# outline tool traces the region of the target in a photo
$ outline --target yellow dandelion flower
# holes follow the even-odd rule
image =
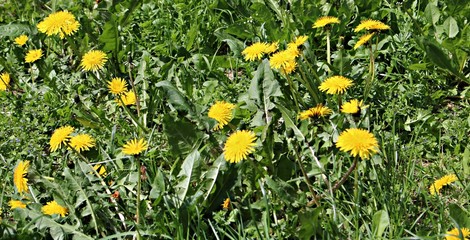
[[[38,49],[34,50],[29,50],[25,57],[25,62],[28,63],[32,63],[36,61],[42,57],[42,51],[41,49]]]
[[[358,32],[364,29],[373,31],[386,30],[390,29],[390,26],[387,25],[379,21],[375,20],[367,19],[369,20],[363,20],[354,30],[354,32]]]
[[[266,48],[268,48],[268,44],[260,42],[257,42],[248,47],[245,48],[242,52],[243,56],[244,55],[246,56],[244,57],[246,61],[252,61],[261,59],[263,55],[265,52]]]
[[[341,112],[349,114],[354,114],[360,111],[361,107],[363,106],[363,102],[362,100],[360,101],[356,99],[354,99],[350,101],[345,103],[341,106]]]
[[[77,152],[86,151],[95,146],[95,141],[90,135],[86,134],[81,134],[71,137],[70,142],[70,146],[76,150]]]
[[[26,208],[26,204],[21,201],[15,200],[10,200],[9,203],[9,205],[11,209],[22,208],[22,209]]]
[[[90,70],[96,71],[102,69],[107,61],[107,55],[103,51],[97,50],[92,50],[88,52],[82,57],[81,64],[80,64],[83,70],[88,71],[92,71]]]
[[[15,38],[14,40],[17,45],[21,46],[25,45],[29,38],[25,35],[20,35],[20,36]]]
[[[143,138],[138,140],[136,139],[129,140],[123,147],[122,150],[123,153],[129,155],[137,155],[141,153],[147,149],[148,148],[147,143]]]
[[[62,217],[66,217],[64,216],[69,213],[67,208],[60,205],[55,201],[50,201],[52,202],[48,202],[44,207],[43,205],[42,209],[41,209],[43,213],[49,215],[58,214],[62,216]]]
[[[278,48],[279,42],[274,42],[272,43],[267,45],[265,49],[264,48],[264,53],[269,54],[270,54],[278,50]]]
[[[119,95],[125,93],[127,90],[127,85],[126,81],[121,78],[117,77],[108,82],[108,87],[111,93],[115,95]]]
[[[355,44],[354,49],[355,50],[366,43],[373,37],[375,33],[373,32],[362,36],[361,36],[357,43]]]
[[[366,130],[354,128],[350,128],[342,132],[338,138],[336,145],[337,148],[344,152],[350,152],[351,155],[355,157],[359,155],[363,159],[367,159],[374,153],[378,152],[378,143],[374,135]]]
[[[286,62],[283,67],[282,65],[281,72],[286,75],[291,73],[294,72],[297,66],[297,62],[295,60],[291,60],[293,61]]]
[[[248,154],[252,153],[256,149],[254,149],[256,137],[254,133],[246,130],[241,130],[243,131],[238,131],[229,136],[225,144],[224,151],[224,156],[226,160],[231,163],[237,163],[247,158]]]
[[[276,53],[271,56],[269,60],[271,68],[278,69],[279,69],[285,66],[290,62],[295,61],[296,53],[293,49],[289,49],[287,50],[281,51]]]
[[[327,25],[336,23],[340,23],[340,21],[337,17],[327,16],[323,16],[316,20],[312,28],[316,28],[325,27]]]
[[[2,73],[0,76],[0,89],[1,91],[5,91],[7,88],[10,82],[10,77],[9,73]]]
[[[61,147],[61,144],[65,144],[69,139],[71,137],[70,135],[74,130],[74,128],[70,126],[64,126],[55,130],[51,137],[49,144],[50,144],[50,149],[52,153]]]
[[[107,172],[105,166],[101,164],[97,164],[93,166],[93,169],[99,173],[97,174],[99,174],[103,177],[107,175]]]
[[[299,36],[295,38],[290,44],[293,46],[294,46],[298,47],[306,42],[308,38],[308,36]]]
[[[222,206],[223,209],[225,210],[229,210],[230,206],[230,198],[226,198],[223,203]]]
[[[67,11],[61,11],[52,13],[37,25],[39,31],[49,36],[58,34],[62,40],[66,35],[71,35],[79,29],[80,23],[76,21],[74,15],[73,15]]]
[[[224,101],[217,101],[209,110],[208,115],[210,118],[215,119],[218,123],[214,128],[214,130],[218,130],[222,128],[229,123],[232,119],[232,111],[235,107],[235,105]]]
[[[441,189],[445,186],[450,184],[458,180],[457,176],[454,174],[449,174],[435,181],[429,188],[431,195],[439,194]]]
[[[27,181],[28,182],[27,176],[30,163],[29,161],[19,161],[19,162],[17,166],[14,170],[13,179],[14,184],[17,190],[20,194],[29,192],[28,191]]]
[[[326,91],[329,94],[340,94],[344,93],[346,89],[353,85],[353,84],[352,80],[342,76],[334,76],[327,79],[323,82],[321,84],[319,87],[320,90],[324,92]]]
[[[300,120],[304,120],[313,117],[321,117],[329,115],[332,113],[332,110],[322,104],[318,104],[318,105],[307,110],[303,111],[299,113],[298,117]]]
[[[461,234],[461,236],[458,228],[454,228],[446,233],[448,236],[445,237],[445,240],[463,240],[470,239],[470,230],[467,228],[460,228]]]
[[[125,106],[137,104],[136,103],[136,96],[132,90],[130,90],[118,96],[121,98],[122,102],[118,99],[116,99],[117,102],[119,106],[123,106],[122,105],[123,102]]]

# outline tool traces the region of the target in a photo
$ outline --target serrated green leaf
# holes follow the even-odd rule
[[[198,150],[195,150],[189,154],[184,161],[181,167],[181,169],[177,177],[179,178],[177,185],[176,184],[177,193],[179,200],[177,204],[179,207],[183,203],[190,187],[191,179],[192,179],[196,169],[199,166],[200,162],[200,154]]]
[[[193,108],[193,106],[179,90],[173,85],[168,81],[161,81],[156,84],[156,87],[160,87],[166,90],[169,102],[177,107],[181,110],[187,111],[190,115],[194,115]]]
[[[294,122],[289,115],[289,114],[288,110],[284,107],[278,104],[276,104],[276,106],[280,111],[284,120],[286,127],[292,129],[298,141],[304,141],[305,138],[301,131],[298,129]]]

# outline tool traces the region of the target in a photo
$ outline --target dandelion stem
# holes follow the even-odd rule
[[[128,73],[129,75],[131,86],[136,98],[136,104],[137,114],[139,118],[140,116],[140,105],[139,100],[140,100],[138,95],[136,89],[134,82],[134,80],[132,76],[132,63],[129,63]]]
[[[292,96],[294,100],[295,106],[298,112],[300,112],[298,101],[296,94],[297,93],[294,87],[294,85],[288,74],[285,74],[286,77],[291,91]]]
[[[139,156],[135,156],[136,163],[137,167],[137,173],[138,179],[137,184],[136,211],[136,223],[137,235],[137,239],[139,240],[141,239],[140,230],[139,232],[140,225],[139,227],[140,221],[140,204],[141,186],[141,171],[140,173],[141,164]]]
[[[305,180],[310,192],[311,192],[313,199],[312,201],[318,206],[320,206],[320,203],[318,202],[317,195],[314,190],[313,191],[312,185],[304,168],[301,162],[301,158],[296,148],[295,147],[293,148],[297,159],[298,163],[303,175],[304,175]]]
[[[330,31],[327,27],[326,31],[327,39],[327,61],[328,65],[331,65],[331,60],[330,45]]]

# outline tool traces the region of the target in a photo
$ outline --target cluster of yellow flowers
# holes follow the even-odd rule
[[[127,85],[126,81],[121,78],[117,77],[112,79],[112,80],[108,82],[108,86],[109,90],[112,94],[117,96],[116,102],[120,105],[124,104],[125,105],[131,105],[136,104],[136,97],[135,93],[131,90],[127,90]]]
[[[244,130],[239,130],[229,136],[225,144],[224,151],[224,156],[227,162],[236,163],[247,158],[250,153],[254,152],[254,148],[256,139],[256,135],[252,131]],[[218,101],[209,109],[208,116],[219,123],[214,127],[214,130],[218,130],[223,128],[226,125],[232,120],[233,116],[232,112],[236,105],[223,101]]]
[[[13,181],[15,186],[18,193],[22,195],[29,192],[27,182],[28,184],[28,172],[30,165],[30,161],[19,161],[18,164],[14,170],[14,177]],[[42,213],[50,215],[56,214],[60,214],[63,218],[68,213],[68,209],[60,205],[55,201],[47,202],[47,205],[42,207]],[[9,205],[11,209],[15,209],[20,208],[18,209],[26,208],[27,204],[20,200],[13,200],[13,199],[9,201]]]

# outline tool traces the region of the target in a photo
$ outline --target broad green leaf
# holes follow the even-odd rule
[[[437,7],[435,2],[431,2],[429,3],[428,3],[425,9],[425,16],[428,21],[429,22],[433,24],[431,25],[435,25],[439,20],[440,16],[441,15],[438,7]]]
[[[282,93],[280,89],[279,84],[275,78],[271,68],[268,60],[264,58],[263,62],[264,68],[262,88],[263,90],[263,104],[265,108],[265,111],[272,109],[274,106],[271,101],[271,97],[282,96]]]
[[[310,239],[315,239],[311,237],[313,237],[321,227],[321,222],[319,219],[319,217],[322,211],[323,211],[323,207],[318,207],[314,209],[313,210],[308,208],[304,210],[299,212],[298,215],[300,223],[300,228],[298,232],[300,240],[301,239],[307,240]]]
[[[467,210],[456,204],[450,204],[448,208],[449,208],[449,214],[452,219],[461,227],[464,227],[469,228],[470,226],[470,214]]]
[[[389,226],[390,222],[388,213],[384,210],[380,210],[375,213],[373,217],[372,222],[373,235],[378,238],[381,238],[386,228]]]
[[[164,132],[168,139],[168,144],[170,145],[172,153],[176,156],[180,156],[187,153],[192,149],[194,144],[197,140],[199,138],[198,133],[199,133],[194,124],[187,121],[183,118],[179,119],[175,119],[169,115],[166,115],[163,120],[163,127]]]
[[[31,34],[31,29],[29,25],[23,24],[7,24],[3,25],[0,25],[0,37],[6,37],[15,38],[22,34],[26,34],[27,35]]]
[[[219,175],[219,173],[223,165],[225,165],[226,162],[224,158],[223,154],[221,154],[214,163],[212,167],[208,170],[204,177],[204,178],[209,180],[209,182],[207,184],[207,190],[206,195],[204,199],[205,201],[209,197],[215,185]]]
[[[184,201],[190,187],[191,180],[193,177],[193,173],[195,172],[195,168],[199,166],[200,162],[200,154],[198,150],[195,150],[189,154],[184,161],[181,167],[181,169],[177,177],[178,177],[179,181],[177,185],[176,184],[177,194],[179,199],[177,203],[179,207]]]
[[[168,98],[169,103],[173,104],[181,110],[185,110],[186,111],[191,115],[193,115],[193,108],[192,104],[187,101],[186,97],[173,85],[168,81],[161,81],[156,84],[156,87],[161,87],[166,90]]]
[[[305,138],[301,131],[298,129],[294,122],[289,115],[289,113],[287,109],[281,105],[277,104],[276,105],[276,106],[280,111],[284,120],[286,127],[292,129],[298,141],[302,142]]]
[[[117,23],[118,25],[117,19],[115,15],[111,15],[111,17],[108,22],[105,23],[102,34],[99,37],[99,41],[105,45],[100,49],[103,51],[110,51],[119,52],[119,33]]]
[[[459,29],[457,23],[457,21],[451,16],[450,16],[444,21],[443,25],[445,33],[447,34],[449,38],[453,38],[459,33]]]
[[[464,152],[463,157],[462,163],[463,167],[464,175],[469,175],[470,173],[470,145],[466,147]],[[470,120],[470,117],[469,118]]]

